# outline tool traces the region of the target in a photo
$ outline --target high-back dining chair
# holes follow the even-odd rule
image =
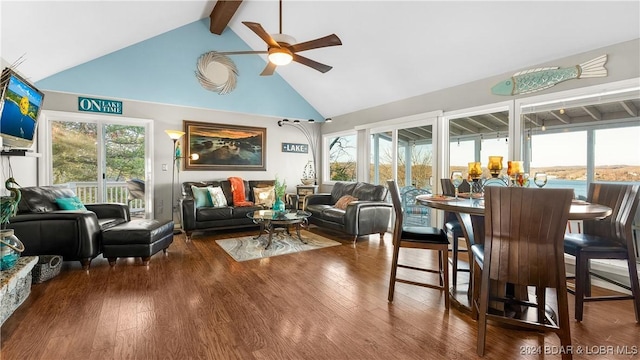
[[[482,269],[478,305],[478,328],[477,353],[483,356],[485,348],[487,320],[491,320],[541,331],[553,331],[559,336],[561,344],[565,349],[571,344],[564,258],[563,238],[573,195],[572,189],[538,189],[507,187],[487,187],[485,191],[485,236],[483,245],[477,244],[473,245],[474,263]],[[523,320],[515,317],[505,317],[488,312],[489,301],[537,308],[537,322],[531,316]],[[520,287],[536,287],[536,298],[534,302],[525,298],[518,301],[507,297],[489,296],[500,292],[490,291],[490,286],[503,286],[508,283]],[[558,320],[556,321],[545,313],[546,300],[545,293],[547,288],[556,288]],[[570,353],[562,356],[570,358]]]
[[[640,185],[592,183],[589,188],[587,202],[604,205],[612,208],[612,214],[603,220],[592,220],[584,221],[582,234],[567,234],[564,239],[564,252],[576,257],[575,294],[575,319],[582,322],[584,301],[623,300],[633,300],[636,317],[636,321],[640,321],[640,289],[637,272],[636,259],[632,235],[632,225],[638,206]],[[590,272],[590,263],[591,259],[621,259],[627,261],[629,275],[630,287],[617,281]],[[591,296],[591,289],[590,276],[595,276],[603,280],[631,291],[632,295],[608,296]]]
[[[428,226],[403,226],[403,214],[400,196],[400,192],[396,182],[392,180],[388,180],[387,182],[395,213],[395,217],[393,233],[393,254],[389,287],[388,301],[392,302],[394,297],[395,283],[398,282],[442,290],[445,303],[445,308],[449,310],[449,293],[448,289],[449,285],[447,255],[449,243],[445,234],[442,229]],[[398,263],[399,253],[400,248],[410,248],[430,250],[434,250],[438,252],[438,270],[431,267],[420,267]],[[399,278],[397,276],[397,270],[399,267],[411,270],[437,274],[439,280],[438,284],[424,282]]]

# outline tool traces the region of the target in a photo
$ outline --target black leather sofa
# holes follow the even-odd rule
[[[22,197],[18,207],[17,215],[11,218],[7,228],[14,229],[15,235],[23,242],[25,249],[22,255],[28,256],[41,255],[61,255],[65,261],[80,261],[84,269],[89,269],[91,260],[101,253],[101,246],[102,232],[108,229],[130,221],[130,215],[128,207],[123,204],[85,204],[86,210],[60,210],[54,199],[76,196],[72,189],[53,186],[20,188]]]
[[[188,239],[194,231],[200,231],[229,229],[247,227],[254,227],[258,226],[251,219],[247,217],[248,213],[266,208],[260,205],[238,207],[233,205],[233,197],[230,180],[218,180],[199,182],[184,182],[181,184],[182,190],[182,197],[179,202],[181,226]],[[220,186],[225,196],[228,206],[224,207],[204,207],[196,208],[192,190],[192,186],[200,187],[215,186]],[[255,202],[253,189],[261,187],[274,186],[274,180],[243,180],[245,193],[245,200]]]
[[[330,194],[314,194],[305,196],[305,209],[312,214],[309,219],[312,224],[346,233],[354,236],[354,243],[359,236],[379,233],[381,238],[387,230],[393,209],[392,204],[386,201],[388,190],[385,186],[361,182],[336,182]],[[334,207],[337,201],[344,195],[350,195],[358,199],[348,204],[345,210]]]

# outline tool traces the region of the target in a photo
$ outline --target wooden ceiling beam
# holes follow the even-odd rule
[[[218,0],[215,5],[210,15],[210,32],[219,35],[221,35],[224,30],[242,2],[242,0]]]

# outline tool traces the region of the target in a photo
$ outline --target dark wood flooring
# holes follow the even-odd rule
[[[89,271],[83,271],[78,263],[65,263],[61,275],[47,282],[33,285],[30,297],[1,327],[0,359],[313,359],[476,359],[476,322],[455,307],[446,313],[441,293],[436,290],[397,283],[394,303],[386,301],[392,248],[389,233],[382,242],[377,235],[360,239],[354,247],[349,238],[325,233],[343,244],[339,246],[253,261],[235,262],[215,243],[215,239],[256,233],[247,231],[224,234],[196,234],[189,243],[182,235],[176,236],[166,256],[161,252],[153,256],[148,266],[142,266],[140,259],[120,259],[112,269],[102,256],[94,260]],[[582,347],[584,359],[617,359],[640,358],[629,354],[640,350],[640,326],[636,323],[631,301],[587,303],[583,323],[571,319],[571,333],[574,347]],[[559,342],[555,335],[508,329],[489,325],[485,359],[514,359],[561,358],[557,355],[536,355],[538,345],[554,351]],[[432,254],[423,250],[408,250],[400,255],[409,261],[436,261]],[[573,319],[573,296],[569,294],[570,314]]]

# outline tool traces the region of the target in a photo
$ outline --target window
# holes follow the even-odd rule
[[[547,174],[547,183],[544,187],[551,188],[570,188],[574,190],[576,196],[586,197],[587,191],[587,162],[587,131],[560,132],[551,132],[549,129],[544,131],[537,131],[530,136],[530,147],[531,155],[529,172],[533,175],[538,172],[543,172]]]
[[[357,138],[355,133],[351,132],[339,135],[329,135],[325,136],[325,150],[327,159],[324,163],[328,164],[328,170],[325,166],[325,178],[331,181],[356,181],[357,171]]]
[[[151,173],[152,163],[148,156],[151,151],[149,136],[151,132],[151,121],[144,119],[120,118],[101,115],[45,111],[46,120],[41,124],[44,132],[41,136],[42,146],[47,149],[45,161],[40,165],[45,176],[43,183],[70,187],[84,203],[109,202],[128,204],[132,212],[143,216],[153,216],[152,197],[147,195],[144,199],[133,196],[128,186],[128,181],[133,180],[152,185]]]
[[[449,175],[452,170],[462,171],[465,179],[468,175],[468,162],[480,162],[483,170],[482,178],[489,178],[490,174],[487,167],[489,156],[503,156],[503,167],[502,174],[506,174],[506,166],[509,159],[509,107],[505,105],[497,105],[491,108],[472,110],[461,115],[452,115],[449,119],[449,161],[448,165],[449,173],[444,176]]]
[[[370,151],[369,180],[373,184],[386,186],[386,180],[393,179],[393,166],[392,135],[393,134],[389,131],[371,134],[371,138],[370,142],[371,146]]]
[[[605,182],[636,182],[640,181],[640,144],[638,144],[640,137],[640,125],[620,128],[595,130],[594,139],[595,167],[594,180]]]
[[[589,184],[593,182],[622,182],[631,183],[640,181],[640,126],[637,121],[640,104],[640,94],[637,89],[629,91],[617,91],[609,94],[602,92],[596,96],[590,95],[563,100],[558,100],[523,106],[521,120],[523,132],[523,159],[529,163],[524,165],[532,176],[537,172],[546,172],[548,179],[546,187],[555,188],[573,188],[577,198],[586,198]]]

